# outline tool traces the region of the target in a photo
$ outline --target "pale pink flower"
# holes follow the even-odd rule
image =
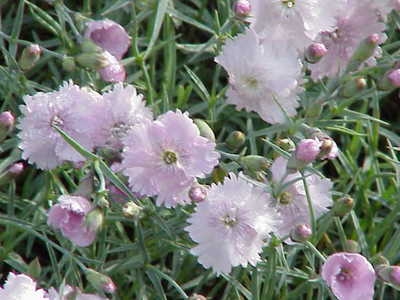
[[[60,165],[65,161],[80,162],[86,159],[72,148],[52,126],[57,126],[68,134],[79,143],[88,150],[91,151],[98,142],[101,118],[99,118],[101,96],[93,91],[81,88],[71,82],[69,82],[60,87],[58,91],[46,93],[39,92],[33,96],[24,96],[25,105],[20,106],[21,113],[23,114],[17,127],[21,130],[18,135],[21,141],[19,147],[23,150],[22,155],[22,159],[28,159],[31,164],[35,163],[40,169],[52,169]]]
[[[104,53],[103,51],[104,58],[107,60],[108,64],[107,66],[98,70],[99,73],[103,80],[109,82],[123,82],[126,78],[126,72],[124,67],[117,58],[112,55],[107,51],[105,51]]]
[[[109,298],[105,298],[94,294],[85,294],[81,292],[78,288],[69,286],[70,285],[67,285],[59,289],[61,290],[57,292],[54,288],[50,288],[49,292],[49,296],[48,300],[67,300],[71,299],[71,296],[75,296],[74,300],[106,300]]]
[[[59,204],[53,205],[49,210],[47,223],[55,229],[59,229],[64,236],[80,247],[85,247],[90,245],[95,240],[96,232],[89,229],[85,222],[85,217],[95,206],[85,198],[78,196],[61,195],[58,199]]]
[[[3,287],[0,287],[0,299],[9,300],[47,300],[46,293],[43,289],[37,289],[36,282],[29,277],[23,274],[19,274],[17,275],[11,272],[10,272],[5,283]]]
[[[272,177],[272,183],[275,195],[274,201],[274,205],[280,214],[283,221],[278,228],[277,235],[281,238],[287,237],[292,230],[298,225],[303,224],[311,224],[309,209],[305,189],[300,172],[293,173],[287,172],[287,160],[282,157],[276,158],[271,167]],[[331,196],[332,182],[328,179],[322,178],[315,174],[310,175],[306,173],[305,177],[316,219],[328,211],[328,207],[332,206],[333,202]]]
[[[87,27],[85,33],[85,37],[92,40],[96,44],[102,48],[107,51],[112,55],[119,61],[127,51],[130,45],[131,38],[123,27],[117,23],[110,20],[106,19],[99,21],[92,21],[87,23]]]
[[[248,111],[252,111],[257,112],[267,123],[282,123],[286,121],[286,116],[295,116],[298,105],[296,94],[301,90],[298,86],[300,78],[302,65],[298,58],[297,51],[287,43],[282,40],[278,41],[273,41],[265,39],[262,43],[256,33],[252,30],[248,30],[244,33],[232,40],[228,40],[223,48],[222,53],[215,60],[218,64],[222,65],[229,75],[229,87],[226,94],[228,103],[236,105],[237,109],[245,108]]]
[[[230,173],[230,177],[226,177],[223,184],[212,184],[207,195],[207,199],[197,204],[196,210],[187,221],[191,224],[184,229],[197,244],[190,252],[198,257],[198,261],[206,268],[212,268],[217,274],[230,272],[232,267],[240,265],[246,268],[248,264],[255,266],[260,260],[260,254],[265,243],[270,237],[270,233],[274,231],[278,222],[276,211],[268,205],[269,194],[262,189],[254,186],[244,179]]]
[[[375,272],[372,266],[365,257],[356,253],[336,253],[328,257],[322,268],[321,275],[337,298],[340,300],[372,300],[374,293],[374,285],[376,278]]]
[[[128,176],[131,189],[135,192],[150,196],[157,196],[157,204],[170,207],[189,202],[188,191],[196,177],[203,177],[212,171],[214,166],[218,163],[219,154],[215,150],[215,143],[201,136],[199,130],[187,114],[178,110],[174,112],[170,111],[160,116],[157,120],[152,122],[148,121],[134,126],[123,140],[125,146],[121,165],[124,175]]]
[[[102,125],[104,136],[104,146],[108,147],[115,150],[122,150],[122,139],[127,133],[131,129],[136,125],[146,120],[153,120],[153,115],[150,109],[145,106],[145,102],[143,100],[143,95],[137,93],[135,87],[131,85],[124,86],[120,83],[114,86],[112,90],[104,94],[103,95],[103,120]]]
[[[312,72],[313,79],[320,79],[326,76],[334,76],[345,69],[352,55],[360,43],[366,38],[374,34],[379,34],[381,43],[385,38],[383,32],[385,29],[385,25],[379,21],[376,11],[376,7],[374,1],[370,0],[349,0],[337,14],[335,26],[333,30],[327,30],[320,33],[318,40],[325,45],[328,50],[327,54],[317,63],[309,66]],[[373,57],[366,62],[372,65],[375,61]],[[379,55],[380,48],[378,48],[376,54]]]

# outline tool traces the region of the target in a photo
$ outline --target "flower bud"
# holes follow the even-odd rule
[[[192,201],[197,203],[201,202],[205,200],[207,196],[207,188],[199,184],[195,184],[190,188],[189,193],[189,197]]]
[[[376,270],[380,279],[389,283],[397,287],[400,287],[400,266],[394,266],[380,265],[376,267]]]
[[[199,294],[192,294],[194,295],[190,296],[189,300],[206,300],[208,299],[204,296]]]
[[[234,7],[233,9],[235,13],[235,15],[239,18],[243,18],[248,17],[251,11],[251,6],[248,0],[239,0],[234,3]]]
[[[256,172],[261,171],[265,171],[271,166],[271,162],[266,158],[262,156],[254,155],[250,155],[242,157],[239,159],[239,163],[245,168],[250,171]]]
[[[306,61],[312,64],[319,62],[323,56],[324,57],[327,53],[328,51],[324,44],[320,43],[313,43],[306,49],[305,53],[305,57]]]
[[[306,164],[310,163],[315,160],[318,156],[320,152],[320,148],[322,144],[321,142],[316,139],[304,139],[299,142],[299,143],[296,148],[295,156],[297,160],[299,160],[306,163]]]
[[[352,240],[347,240],[344,246],[344,250],[345,252],[356,253],[360,253],[361,251],[360,245],[356,241]]]
[[[321,144],[319,157],[321,160],[328,159],[333,159],[337,157],[339,151],[337,145],[334,140],[328,137],[326,138],[324,138],[321,140],[322,144]]]
[[[335,216],[342,217],[349,213],[353,208],[355,204],[353,199],[350,197],[344,197],[337,200],[336,201],[333,206],[333,212]]]
[[[31,45],[25,48],[24,49],[22,53],[20,58],[19,63],[20,66],[23,71],[26,71],[32,68],[40,58],[42,51],[39,45],[35,44],[31,44]]]
[[[65,71],[69,72],[73,72],[75,70],[76,66],[75,60],[74,57],[66,56],[62,59],[62,66]]]
[[[25,167],[23,163],[19,162],[20,163],[15,163],[8,167],[5,172],[0,175],[0,185],[7,183],[16,178],[23,172]]]
[[[220,183],[224,182],[224,179],[226,175],[227,177],[227,172],[222,168],[218,166],[214,168],[211,174],[211,175],[213,182],[217,183],[222,182]]]
[[[108,57],[102,52],[95,52],[93,53],[82,53],[75,57],[76,62],[81,66],[97,70],[102,69],[106,67],[110,64]]]
[[[102,210],[98,208],[95,208],[88,213],[85,220],[86,226],[88,227],[90,231],[98,232],[101,228],[104,222],[104,215]]]
[[[100,291],[104,291],[104,292],[113,294],[116,290],[116,287],[111,278],[92,269],[86,269],[85,274],[87,279],[93,286],[95,288]]]
[[[193,121],[194,123],[198,128],[202,137],[204,137],[213,142],[215,142],[215,136],[213,131],[210,127],[204,120],[200,119],[194,119]]]
[[[290,152],[294,151],[296,146],[292,140],[288,138],[283,138],[285,139],[277,139],[276,143],[277,145],[278,146],[284,150]]]
[[[381,81],[379,82],[378,87],[382,90],[389,90],[393,89],[398,88],[400,87],[400,69],[392,69],[386,73]]]
[[[246,137],[244,133],[240,131],[234,131],[232,132],[231,132],[225,141],[226,144],[228,148],[229,148],[232,150],[236,150],[243,146],[246,140]]]
[[[88,39],[85,39],[80,45],[81,51],[85,53],[99,53],[103,52],[103,49],[99,46],[97,45],[92,41]]]
[[[11,112],[9,111],[5,111],[0,114],[0,141],[1,141],[11,132],[14,127],[15,122],[15,118]]]
[[[367,87],[367,83],[366,79],[362,77],[357,77],[359,78],[352,79],[346,82],[342,88],[340,92],[340,93],[343,97],[350,98],[356,95],[361,91]]]
[[[353,54],[350,60],[346,71],[349,72],[356,70],[362,63],[372,56],[373,56],[380,42],[380,38],[379,34],[372,34],[366,38],[360,43],[358,47]]]
[[[390,263],[387,258],[382,255],[382,254],[379,253],[375,255],[371,258],[371,263],[377,268],[384,266],[388,266]]]
[[[301,224],[299,225],[298,225],[292,230],[291,235],[291,239],[294,241],[299,242],[303,242],[308,240],[312,235],[312,231],[309,225],[307,224]]]
[[[140,215],[143,208],[139,206],[135,203],[133,201],[129,201],[123,205],[122,210],[123,215],[128,218],[135,218],[135,219],[139,218]]]

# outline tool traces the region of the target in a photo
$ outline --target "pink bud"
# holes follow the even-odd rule
[[[307,49],[305,53],[305,57],[308,62],[311,63],[315,63],[319,61],[320,59],[326,55],[328,51],[325,45],[321,43],[312,43]]]
[[[15,176],[15,177],[19,175],[23,172],[24,168],[24,164],[22,163],[15,163],[8,168],[8,173],[9,171],[10,175]]]
[[[106,50],[104,54],[108,61],[108,65],[105,67],[98,70],[103,80],[109,82],[123,82],[126,78],[126,74],[125,69],[115,57],[108,52]]]
[[[10,111],[5,111],[0,114],[0,126],[4,127],[9,129],[9,128],[13,127],[13,126],[15,122],[15,118]]]
[[[110,281],[106,282],[103,286],[103,290],[107,293],[114,294],[116,290],[116,286],[113,281],[112,282],[110,278]]]
[[[302,242],[308,240],[312,235],[312,231],[309,225],[307,224],[299,224],[301,225],[297,225],[292,232],[291,237],[294,241]]]
[[[33,44],[29,46],[28,49],[29,54],[37,56],[41,55],[42,51],[39,45],[35,44]]]
[[[370,34],[372,35],[368,36],[367,41],[368,42],[371,44],[376,45],[378,45],[380,41],[380,37],[379,34],[375,33],[376,34]]]
[[[243,17],[245,17],[249,15],[251,11],[251,6],[249,2],[250,1],[244,0],[237,0],[234,5],[234,9],[235,15],[242,18]]]
[[[300,141],[301,142],[297,145],[296,152],[296,159],[300,160],[304,162],[309,163],[315,160],[319,154],[320,150],[321,142],[315,139],[304,139]]]
[[[192,201],[197,203],[205,200],[207,196],[207,192],[206,188],[198,184],[197,184],[193,186],[192,186],[189,191],[189,197]]]
[[[388,75],[387,73],[387,78],[391,84],[395,87],[400,87],[400,69],[394,69],[396,70],[389,71]]]
[[[390,276],[390,281],[394,284],[398,286],[400,286],[400,266],[392,266],[392,269],[389,276]]]

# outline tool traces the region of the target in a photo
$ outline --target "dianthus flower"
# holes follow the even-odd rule
[[[157,196],[157,205],[163,204],[167,207],[172,207],[181,204],[190,202],[188,194],[190,188],[196,177],[202,177],[211,172],[213,168],[218,162],[219,154],[214,150],[216,144],[201,136],[199,130],[187,114],[178,110],[174,112],[170,111],[162,115],[155,121],[148,121],[137,125],[127,134],[123,140],[125,146],[121,165],[123,172],[129,179],[129,183],[132,190],[141,194],[151,196]]]
[[[119,151],[122,147],[122,139],[133,126],[140,123],[144,120],[152,120],[153,116],[151,110],[145,106],[145,102],[143,100],[143,95],[137,94],[136,90],[132,85],[128,85],[125,87],[120,83],[115,85],[113,89],[103,95],[103,113],[104,117],[102,126],[105,137],[105,146]]]
[[[55,229],[59,229],[64,236],[80,247],[85,247],[90,245],[94,240],[96,236],[96,232],[90,229],[85,223],[85,216],[93,209],[93,205],[85,197],[62,195],[58,199],[59,204],[53,205],[49,210],[47,223]]]
[[[23,274],[19,274],[17,275],[11,272],[10,272],[5,283],[3,287],[0,287],[0,299],[9,300],[47,300],[46,293],[43,289],[37,289],[36,282],[29,277]]]
[[[40,92],[32,96],[24,96],[25,105],[20,106],[22,116],[18,125],[20,132],[18,135],[21,140],[20,147],[23,150],[22,155],[23,159],[28,159],[31,164],[35,163],[40,169],[52,169],[60,165],[65,161],[80,162],[86,159],[72,148],[52,126],[57,126],[68,134],[84,147],[91,151],[98,142],[100,125],[101,120],[99,116],[101,96],[93,91],[86,90],[75,85],[71,82],[69,82],[60,87],[58,91],[47,93]]]
[[[249,264],[255,266],[260,259],[260,255],[263,246],[269,237],[271,232],[275,231],[278,221],[276,211],[268,205],[269,195],[262,189],[254,186],[244,179],[233,174],[221,184],[213,184],[207,193],[207,199],[197,204],[196,210],[187,221],[192,224],[184,228],[198,245],[191,249],[191,253],[198,256],[198,261],[206,268],[212,268],[217,274],[230,272],[232,267],[240,265],[245,267]]]
[[[309,66],[312,72],[312,77],[319,80],[325,76],[334,76],[345,69],[352,55],[362,41],[373,34],[380,34],[380,42],[384,41],[385,36],[383,32],[386,26],[380,22],[376,11],[377,7],[375,1],[369,0],[362,1],[356,0],[348,0],[336,17],[336,23],[334,29],[321,32],[319,36],[319,42],[324,44],[328,51],[326,55],[317,63]],[[367,62],[370,64],[375,64],[375,60],[372,56]],[[379,54],[380,48],[377,48],[376,56]]]
[[[222,53],[215,60],[218,64],[222,65],[229,75],[229,88],[226,94],[228,103],[236,105],[237,109],[245,108],[248,111],[252,111],[257,112],[267,123],[282,123],[286,121],[286,116],[295,116],[298,105],[296,94],[299,92],[298,81],[300,78],[302,65],[298,58],[297,50],[283,41],[273,41],[265,39],[262,43],[256,33],[252,30],[248,30],[244,33],[232,40],[228,40],[223,48]]]
[[[271,167],[273,185],[275,190],[275,195],[274,204],[277,210],[280,214],[283,221],[278,228],[277,235],[282,238],[287,237],[296,226],[302,224],[311,224],[310,219],[310,213],[305,190],[302,178],[300,172],[292,173],[287,172],[287,160],[282,157],[278,157],[273,163]],[[316,219],[328,211],[328,207],[333,205],[331,195],[332,182],[328,179],[322,178],[315,174],[310,175],[306,173],[305,177],[315,216]]]
[[[48,300],[67,300],[71,299],[78,300],[106,300],[108,299],[94,294],[87,294],[81,293],[81,291],[77,288],[72,287],[68,285],[65,285],[58,293],[54,288],[50,288],[49,292],[49,296]]]
[[[321,275],[337,298],[340,300],[372,300],[374,293],[374,285],[376,278],[375,272],[372,266],[365,257],[356,253],[336,253],[328,257],[322,268]]]

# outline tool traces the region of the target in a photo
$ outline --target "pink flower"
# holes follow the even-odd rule
[[[92,21],[87,23],[87,27],[84,36],[92,40],[96,44],[102,48],[107,51],[119,61],[127,51],[130,45],[131,38],[122,26],[115,22],[107,19],[100,21]]]
[[[296,159],[300,160],[304,162],[309,163],[315,160],[319,154],[320,150],[321,142],[315,139],[304,139],[299,142],[299,143],[296,148]]]
[[[85,216],[93,209],[93,205],[85,197],[62,195],[58,199],[59,204],[53,205],[50,209],[48,216],[48,224],[56,229],[60,229],[63,235],[77,245],[81,247],[89,246],[94,240],[96,235],[96,231],[91,231],[85,223]]]
[[[37,290],[36,286],[36,282],[29,277],[23,274],[17,275],[11,272],[10,272],[5,283],[3,287],[0,287],[0,299],[9,300],[47,300],[46,293],[44,290],[40,289]]]
[[[4,127],[8,129],[12,128],[13,127],[15,122],[15,118],[11,112],[9,111],[5,111],[1,113],[0,114],[0,126]]]
[[[266,200],[270,196],[262,189],[254,186],[239,176],[230,173],[230,177],[226,177],[223,184],[211,185],[207,195],[207,199],[197,204],[196,210],[187,221],[192,224],[185,228],[191,237],[198,245],[192,249],[191,253],[199,257],[198,261],[206,268],[212,268],[217,274],[230,272],[232,267],[240,265],[246,268],[248,264],[255,266],[260,259],[260,254],[265,243],[275,229],[278,222],[276,211],[268,205]]]
[[[336,253],[328,257],[322,268],[321,275],[332,291],[339,300],[372,300],[374,293],[374,285],[376,277],[375,272],[372,266],[365,257],[356,253]]]
[[[311,225],[309,209],[304,185],[300,172],[292,173],[287,172],[287,160],[282,157],[278,157],[273,163],[271,167],[272,177],[272,184],[275,196],[274,201],[274,205],[280,214],[283,221],[278,228],[277,235],[281,238],[287,237],[292,230],[298,225],[303,224]],[[306,181],[314,211],[315,217],[319,217],[328,211],[328,207],[332,206],[333,202],[331,196],[332,182],[328,179],[322,178],[315,174],[310,175],[305,173]]]
[[[57,126],[68,134],[84,147],[90,151],[97,145],[101,131],[100,123],[103,121],[99,117],[101,96],[92,90],[80,88],[71,82],[66,83],[57,91],[46,93],[39,92],[33,96],[24,96],[25,105],[20,106],[22,116],[18,125],[20,132],[18,135],[21,140],[19,147],[23,150],[22,159],[28,159],[31,164],[35,163],[40,169],[52,169],[60,165],[65,161],[80,162],[86,159],[72,148],[52,126]]]
[[[105,67],[98,70],[98,71],[103,80],[109,82],[123,82],[126,78],[126,73],[125,69],[117,59],[107,51],[106,50],[103,54],[109,64]]]
[[[329,52],[317,63],[309,66],[312,72],[312,78],[319,79],[325,76],[336,76],[340,71],[344,71],[349,61],[351,56],[362,41],[369,36],[376,33],[380,34],[381,42],[383,42],[384,37],[383,32],[385,29],[385,25],[379,21],[376,11],[376,7],[374,1],[370,0],[358,1],[360,0],[348,0],[336,17],[336,24],[334,30],[325,31],[320,33],[319,38],[320,42],[324,44]],[[375,58],[370,58],[367,62],[373,64]]]
[[[188,191],[196,177],[203,177],[212,171],[214,166],[218,163],[219,154],[214,149],[216,144],[201,136],[199,130],[187,114],[178,110],[174,112],[170,111],[162,115],[154,122],[149,121],[136,125],[126,136],[123,141],[125,146],[121,165],[124,175],[128,176],[131,189],[135,192],[150,196],[158,195],[157,200],[158,205],[163,204],[167,207],[173,207],[178,204],[189,203]]]

